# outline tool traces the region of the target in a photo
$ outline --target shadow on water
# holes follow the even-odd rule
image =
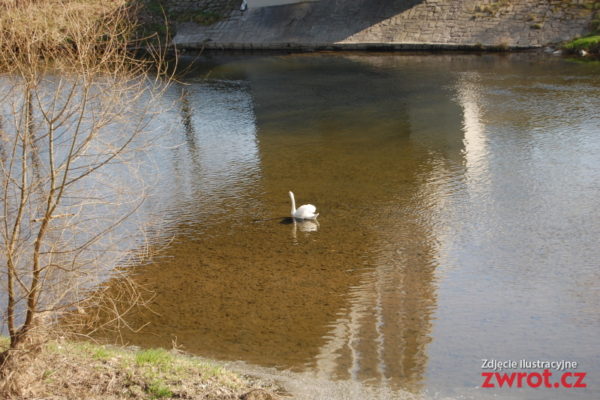
[[[273,218],[255,219],[251,222],[256,223],[267,223],[271,221],[279,221],[279,224],[289,225],[294,223],[296,221],[291,217],[275,217]]]

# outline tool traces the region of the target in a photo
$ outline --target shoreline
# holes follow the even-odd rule
[[[288,42],[276,43],[217,43],[209,41],[185,43],[181,45],[176,43],[172,44],[173,48],[186,51],[192,50],[248,51],[301,52],[326,52],[330,51],[339,52],[352,51],[363,52],[478,52],[520,52],[537,50],[556,45],[557,44],[516,46],[469,44],[423,43],[384,42],[372,43],[292,43]]]
[[[72,397],[94,399],[135,400],[180,398],[233,399],[256,400],[276,400],[282,396],[289,396],[289,392],[279,383],[274,380],[255,376],[248,372],[237,368],[233,370],[220,361],[197,356],[175,349],[154,348],[144,349],[134,346],[120,346],[60,338],[43,342],[37,355],[30,355],[31,362],[12,376],[25,390],[18,398]],[[8,348],[8,338],[0,336],[0,352]]]

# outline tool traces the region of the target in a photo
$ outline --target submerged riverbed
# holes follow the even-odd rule
[[[600,190],[600,66],[529,54],[502,55],[352,54],[204,56],[196,60],[189,75],[168,94],[173,106],[156,120],[156,127],[171,126],[154,152],[159,176],[151,203],[162,219],[159,256],[149,264],[131,268],[132,279],[156,292],[149,310],[140,309],[127,317],[133,326],[149,325],[137,333],[122,333],[128,344],[170,347],[174,340],[187,351],[204,356],[285,370],[332,384],[326,395],[349,399],[363,388],[392,398],[407,391],[432,397],[481,398],[489,397],[542,399],[595,398],[600,394],[600,268],[600,215],[597,211]],[[587,389],[482,389],[482,359],[578,361],[578,371],[587,372]],[[288,190],[294,191],[299,204],[314,203],[320,215],[317,223],[291,224]]]

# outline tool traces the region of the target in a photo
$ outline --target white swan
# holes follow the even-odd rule
[[[289,195],[292,203],[291,214],[292,218],[299,220],[315,220],[319,214],[315,212],[317,208],[313,205],[309,204],[301,206],[296,210],[295,199],[293,192],[289,191]]]

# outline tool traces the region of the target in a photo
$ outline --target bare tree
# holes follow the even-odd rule
[[[144,181],[138,177],[143,164],[140,154],[146,150],[148,143],[147,133],[154,106],[169,79],[162,72],[162,58],[134,58],[130,51],[133,26],[130,11],[123,0],[82,2],[66,0],[23,0],[2,2],[0,16],[0,281],[4,289],[0,291],[0,303],[4,308],[3,319],[10,338],[10,349],[0,359],[5,364],[12,353],[25,349],[34,331],[42,325],[46,330],[53,322],[69,313],[85,314],[88,306],[97,306],[92,299],[98,285],[117,271],[114,266],[128,262],[127,257],[133,257],[123,242],[124,234],[141,228],[132,218],[146,196]],[[132,290],[121,293],[121,303],[135,304],[140,294]],[[124,309],[107,303],[103,308]],[[107,296],[100,296],[102,302],[107,302]]]

